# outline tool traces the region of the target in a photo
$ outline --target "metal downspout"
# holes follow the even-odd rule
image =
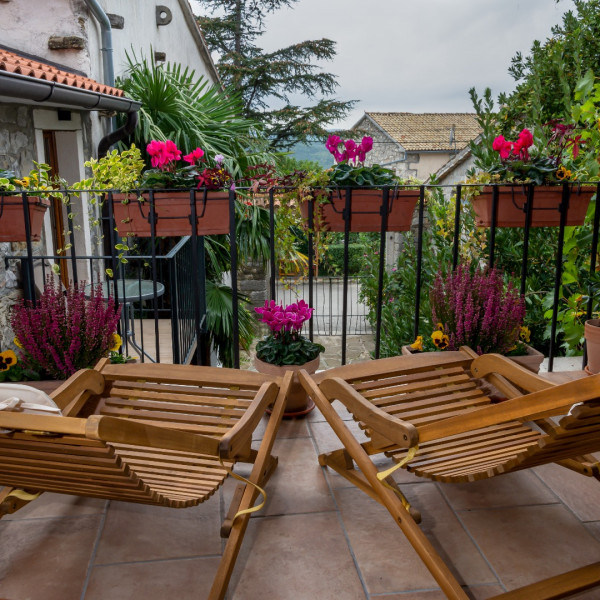
[[[97,0],[84,0],[84,1],[100,25],[101,31],[102,46],[101,48],[103,63],[104,79],[104,83],[114,88],[115,79],[114,74],[112,39],[112,29],[109,18],[100,5]]]

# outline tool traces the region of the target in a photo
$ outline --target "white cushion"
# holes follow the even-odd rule
[[[0,411],[22,412],[23,413],[50,416],[62,416],[62,411],[49,396],[42,391],[27,385],[2,383],[0,386]],[[0,429],[0,433],[8,433],[12,430]]]

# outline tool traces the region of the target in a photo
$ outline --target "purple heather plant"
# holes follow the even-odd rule
[[[512,282],[505,285],[501,271],[494,269],[477,269],[472,274],[468,267],[460,266],[456,270],[444,275],[439,271],[430,294],[433,322],[442,325],[444,333],[448,336],[448,350],[458,350],[460,346],[467,345],[480,354],[492,352],[504,354],[512,350],[518,341],[525,314],[525,302]]]
[[[44,371],[53,378],[60,379],[67,378],[80,369],[91,367],[103,356],[107,356],[120,315],[121,308],[115,306],[111,297],[107,300],[103,298],[101,284],[89,288],[89,298],[86,298],[83,285],[75,285],[69,288],[63,293],[58,282],[49,277],[44,287],[44,291],[35,305],[30,301],[23,300],[12,308],[11,323],[21,355],[19,360],[28,368],[39,372]]]

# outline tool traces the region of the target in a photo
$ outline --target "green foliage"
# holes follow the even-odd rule
[[[264,22],[266,15],[283,7],[293,5],[298,0],[267,0],[260,2],[249,0],[200,0],[201,6],[214,16],[200,16],[198,20],[211,51],[219,56],[217,67],[222,80],[235,93],[242,96],[244,116],[258,120],[263,124],[273,147],[281,149],[289,149],[298,141],[327,136],[327,126],[344,118],[354,103],[331,98],[337,87],[335,76],[320,69],[318,62],[335,58],[335,42],[329,39],[307,40],[267,53],[257,46],[256,41],[264,32]],[[309,106],[293,105],[290,100],[292,95],[300,95],[316,102]],[[280,108],[272,108],[275,103]]]
[[[273,162],[274,157],[267,149],[268,144],[262,135],[257,120],[241,116],[242,110],[239,96],[234,93],[224,93],[218,85],[213,85],[201,76],[196,76],[195,72],[178,64],[168,63],[158,68],[154,59],[138,58],[134,55],[128,57],[128,67],[127,76],[116,83],[130,98],[143,102],[139,114],[139,123],[132,136],[122,147],[128,147],[132,141],[143,150],[151,140],[172,140],[180,148],[191,150],[200,146],[209,158],[221,153],[224,157],[224,165],[236,178],[241,177],[247,166],[264,162]]]
[[[399,181],[394,171],[384,168],[377,164],[370,166],[354,166],[346,162],[336,164],[328,173],[330,184],[341,187],[350,186],[356,187],[365,186],[395,186]]]
[[[144,165],[139,148],[132,144],[131,148],[120,151],[112,150],[98,160],[93,158],[83,164],[91,170],[92,176],[70,186],[76,190],[107,190],[114,189],[127,192],[140,186]]]
[[[363,259],[368,247],[361,243],[349,243],[348,248],[348,273],[351,275],[356,275],[361,273],[363,265]],[[344,247],[343,243],[337,243],[328,245],[325,258],[325,261],[329,272],[336,274],[343,273],[343,263]]]
[[[216,348],[219,360],[224,367],[234,367],[233,336],[233,296],[231,286],[206,280],[206,298],[207,312],[206,321],[207,333],[210,341]],[[252,342],[254,335],[254,319],[246,307],[248,300],[244,296],[238,295],[239,303],[239,327],[240,345],[247,350]]]
[[[600,67],[600,0],[574,0],[575,10],[564,13],[562,23],[552,28],[552,35],[545,42],[535,41],[526,57],[519,52],[514,56],[509,72],[518,84],[514,92],[507,96],[503,94],[499,99],[502,107],[499,113],[499,122],[504,133],[528,125],[540,125],[554,118],[566,118],[570,116],[571,100],[578,81],[586,70],[590,69],[598,71]]]
[[[289,331],[283,331],[275,335],[268,335],[256,345],[256,353],[258,358],[263,361],[277,366],[290,365],[301,365],[314,359],[326,349],[321,345],[312,342],[308,339],[300,335],[296,335]]]

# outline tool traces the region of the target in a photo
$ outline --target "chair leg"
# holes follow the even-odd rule
[[[352,458],[366,478],[372,489],[380,498],[381,503],[385,506],[449,600],[468,600],[468,597],[455,577],[424,534],[404,507],[397,495],[378,480],[376,468],[365,451],[349,430],[321,391],[314,382],[307,374],[300,372],[299,379]]]
[[[270,454],[284,413],[286,398],[293,374],[290,370],[284,377],[278,396],[276,400],[262,441],[258,450],[257,457],[248,480],[259,485],[269,478],[277,463]],[[223,600],[230,580],[249,520],[250,514],[246,513],[237,517],[233,522],[231,526],[227,543],[209,595],[208,600]],[[252,507],[258,495],[257,488],[245,484],[239,506],[240,511]]]
[[[364,492],[376,501],[385,506],[380,497],[370,484],[362,472],[354,468],[354,463],[351,456],[345,448],[328,453],[319,455],[318,459],[321,466],[327,466],[355,485]],[[421,521],[421,515],[419,511],[411,506],[393,478],[390,475],[385,481],[392,489],[401,501],[404,507],[408,507],[408,512],[418,525]]]

